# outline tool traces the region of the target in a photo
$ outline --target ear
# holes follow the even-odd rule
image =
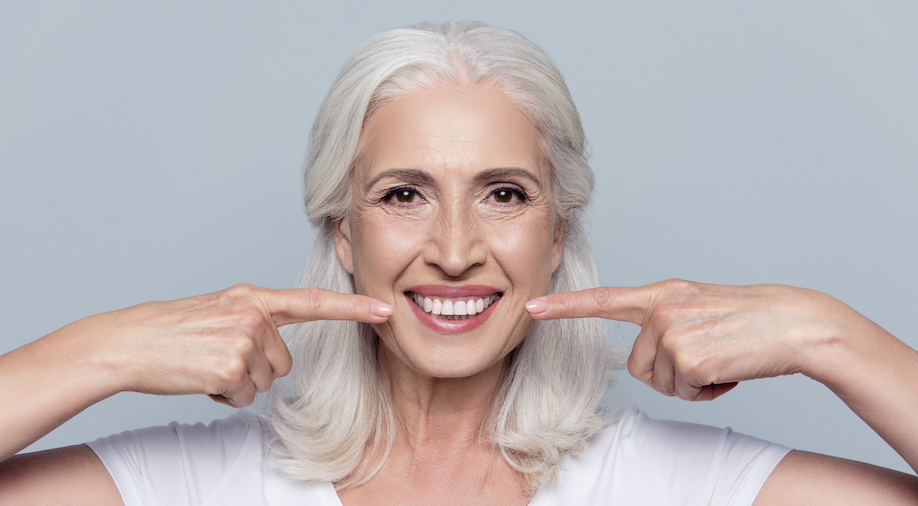
[[[353,275],[353,261],[349,226],[347,217],[334,222],[334,234],[335,250],[340,262],[349,273]]]
[[[556,228],[552,246],[552,274],[556,271],[560,264],[562,258],[564,243],[564,239],[566,228],[566,224],[560,220]]]

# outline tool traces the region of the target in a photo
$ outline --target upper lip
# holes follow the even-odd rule
[[[427,284],[413,286],[407,289],[406,292],[412,292],[426,297],[443,298],[466,297],[484,297],[502,292],[494,287],[483,285],[474,285],[454,286],[442,285]]]

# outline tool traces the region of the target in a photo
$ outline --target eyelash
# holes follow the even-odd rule
[[[414,204],[414,197],[423,198],[419,190],[411,186],[400,186],[387,191],[380,201],[386,203],[393,203],[403,205],[409,205]],[[495,197],[498,193],[507,192],[514,196],[522,203],[527,203],[529,199],[528,195],[521,189],[513,187],[500,187],[492,191],[488,194],[488,198]],[[397,201],[400,193],[410,193],[413,200],[409,202],[403,201]],[[511,202],[497,202],[500,204],[510,204]]]
[[[528,195],[522,190],[518,188],[512,187],[502,187],[494,190],[489,193],[488,198],[494,197],[501,192],[507,192],[511,194],[516,196],[520,203],[527,203],[529,200]],[[503,204],[507,204],[511,202],[498,202]]]
[[[414,203],[412,197],[412,202],[404,202],[396,201],[399,193],[408,192],[412,193],[415,197],[423,198],[420,192],[416,188],[409,186],[399,186],[401,187],[394,188],[388,191],[381,200],[381,202],[389,203],[395,201],[394,203],[404,205],[409,205]]]

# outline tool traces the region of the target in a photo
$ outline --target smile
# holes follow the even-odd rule
[[[487,309],[502,294],[498,293],[480,297],[442,297],[426,296],[412,292],[407,292],[406,296],[419,308],[426,313],[439,319],[452,321],[470,319]]]

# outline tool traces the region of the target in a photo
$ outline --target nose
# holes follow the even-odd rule
[[[447,275],[451,277],[459,277],[469,269],[477,265],[483,265],[487,257],[487,247],[481,240],[480,227],[472,213],[468,212],[460,205],[449,205],[440,209],[439,215],[430,232],[430,239],[424,253],[424,259],[426,263],[437,266]]]

